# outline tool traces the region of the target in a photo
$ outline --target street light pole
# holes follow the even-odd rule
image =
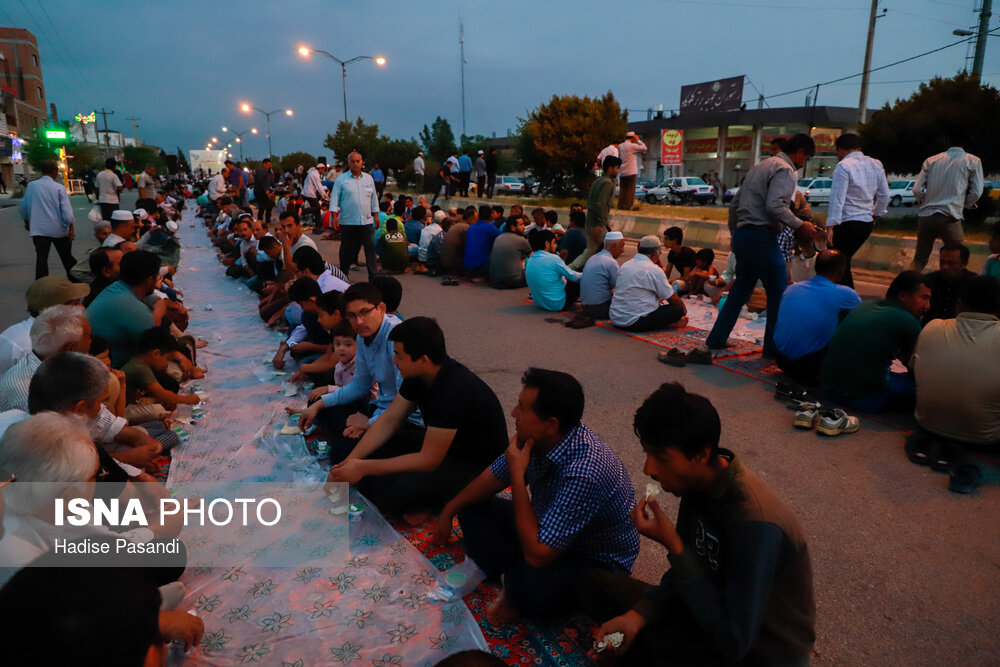
[[[991,14],[991,8],[992,0],[982,0],[977,38],[975,46],[972,75],[977,79],[981,79],[984,61],[986,41],[989,31],[988,25]]]
[[[322,50],[305,47],[299,47],[299,53],[303,56],[307,56],[311,53],[318,53],[340,64],[342,71],[342,81],[343,101],[344,121],[348,123],[346,87],[346,66],[350,64],[361,60],[368,59],[373,60],[378,66],[384,66],[386,62],[386,58],[379,56],[358,56],[345,61],[340,59],[326,51]]]
[[[872,0],[871,5],[870,16],[867,39],[858,109],[858,125],[865,123],[867,118],[867,103],[873,46],[876,22],[879,17],[877,12],[878,8],[879,0]],[[883,10],[884,17],[886,10]]]
[[[270,115],[282,111],[288,116],[292,116],[294,112],[290,109],[278,109],[268,112],[249,104],[245,103],[241,105],[241,110],[248,113],[252,110],[259,112],[265,115],[267,132],[268,146],[268,157],[273,158],[271,144],[270,119]]]

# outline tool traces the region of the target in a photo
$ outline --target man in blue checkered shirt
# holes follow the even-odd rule
[[[445,506],[434,528],[435,541],[442,545],[450,537],[453,517],[458,514],[468,555],[490,577],[503,577],[504,591],[486,615],[495,627],[512,622],[520,615],[541,616],[568,609],[574,578],[585,568],[596,567],[623,574],[630,572],[639,550],[639,534],[627,515],[635,505],[634,491],[626,469],[613,450],[581,422],[585,398],[579,382],[567,373],[531,368],[525,374],[517,406],[512,411],[516,431],[505,454],[499,458]],[[495,497],[506,486],[511,486],[511,500]]]

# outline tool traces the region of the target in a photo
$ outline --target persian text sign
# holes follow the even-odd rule
[[[679,109],[681,113],[702,112],[727,111],[739,109],[742,103],[744,75],[720,80],[682,86]]]
[[[683,162],[683,130],[662,130],[661,135],[661,165],[681,165]]]

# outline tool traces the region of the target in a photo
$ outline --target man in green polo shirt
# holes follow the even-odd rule
[[[621,160],[617,157],[608,155],[602,162],[603,176],[597,179],[591,187],[589,194],[586,214],[585,229],[587,237],[587,248],[568,266],[575,271],[581,271],[587,260],[602,249],[610,218],[610,211],[615,189],[615,182],[621,166]]]
[[[912,271],[899,273],[888,288],[885,299],[867,302],[857,307],[843,320],[834,333],[821,369],[821,380],[824,391],[833,400],[845,407],[871,413],[880,413],[912,407],[915,395],[915,383],[911,373],[892,373],[890,367],[896,358],[908,366],[921,330],[920,321],[929,308],[931,292],[925,275]]]

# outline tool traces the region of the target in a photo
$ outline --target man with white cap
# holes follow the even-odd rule
[[[623,234],[618,231],[607,232],[604,241],[604,248],[587,261],[582,272],[580,301],[584,315],[593,320],[606,320],[610,318],[609,311],[619,272],[619,266],[617,260],[624,252],[625,243]]]
[[[661,252],[661,241],[656,235],[642,237],[638,245],[636,256],[620,267],[609,311],[611,322],[617,327],[631,331],[641,332],[683,327],[687,325],[686,308],[683,302],[670,286],[662,269],[652,261]]]
[[[111,216],[111,232],[102,245],[103,247],[114,248],[124,241],[134,241],[135,223],[135,218],[132,211],[124,210],[115,210]]]
[[[322,177],[328,166],[321,162],[314,167],[310,168],[306,176],[302,192],[303,196],[308,201],[310,213],[314,216],[314,221],[318,222],[320,218],[320,209],[322,202],[330,200],[322,183]]]
[[[619,184],[618,209],[631,210],[633,202],[638,171],[638,154],[646,152],[647,148],[646,144],[639,139],[635,132],[626,133],[625,141],[618,146],[619,157],[622,163],[620,171]]]
[[[425,164],[422,152],[418,152],[418,156],[414,159],[413,164],[416,180],[415,184],[418,192],[423,192],[424,187]]]

